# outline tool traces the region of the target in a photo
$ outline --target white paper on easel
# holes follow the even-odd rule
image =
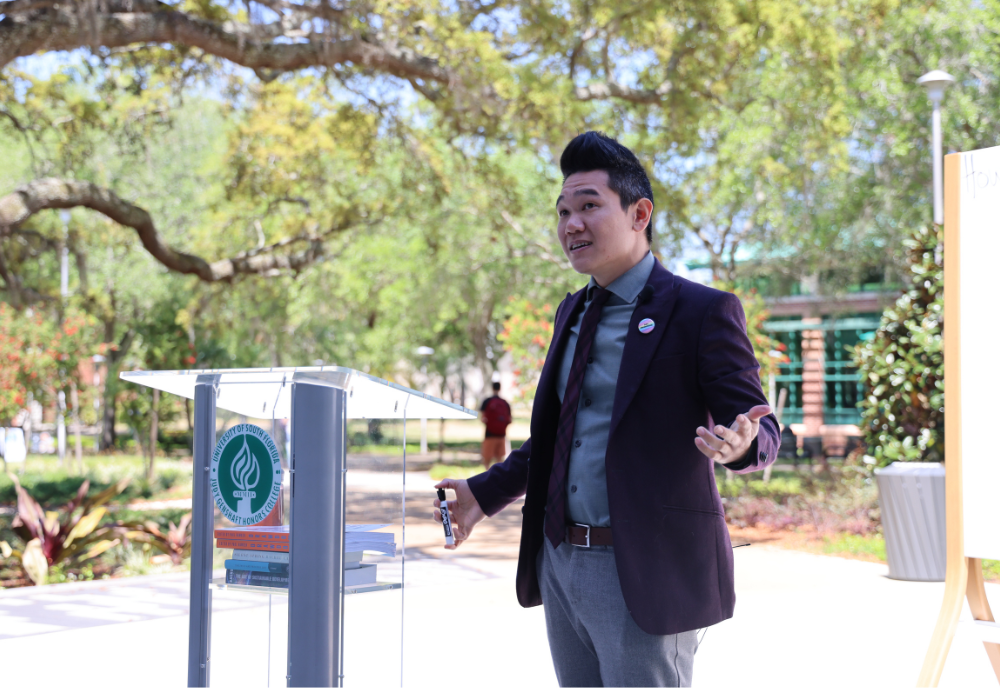
[[[996,438],[1000,397],[1000,296],[997,292],[997,279],[1000,269],[1000,146],[961,154],[960,216],[961,402],[964,550],[966,557],[1000,559],[1000,445]]]

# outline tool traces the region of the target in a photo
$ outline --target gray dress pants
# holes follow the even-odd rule
[[[640,629],[627,610],[618,579],[613,546],[576,547],[564,542],[554,549],[547,538],[536,560],[551,653],[559,686],[691,686],[694,656],[698,645],[696,630],[673,635],[651,635]]]

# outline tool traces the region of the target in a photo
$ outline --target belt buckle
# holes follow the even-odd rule
[[[577,545],[572,542],[573,546],[579,547],[590,548],[591,546],[590,538],[591,526],[589,525],[576,523],[575,526],[580,527],[586,528],[586,532],[585,536],[586,544],[584,545]]]

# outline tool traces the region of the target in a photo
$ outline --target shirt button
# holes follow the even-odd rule
[[[578,488],[574,485],[572,485],[570,489],[571,493],[576,493]]]
[[[575,447],[580,447],[582,443],[581,440],[576,440],[574,443]]]
[[[593,357],[591,356],[589,356],[587,360],[588,365],[593,363]]]
[[[585,406],[589,407],[592,404],[592,400],[590,399],[585,399]]]

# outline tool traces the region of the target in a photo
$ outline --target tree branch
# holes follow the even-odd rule
[[[597,83],[575,88],[576,99],[584,101],[616,98],[639,104],[657,104],[673,90],[673,81],[667,80],[660,84],[657,88],[648,90],[634,88],[622,85],[615,81],[608,81],[604,83]]]
[[[536,250],[539,257],[548,262],[557,265],[562,268],[567,267],[569,263],[565,256],[558,256],[552,253],[546,245],[529,237],[519,222],[515,219],[504,209],[501,213],[501,217],[511,229],[516,234],[530,246]],[[505,241],[509,251],[514,257],[522,257],[523,255],[512,247],[505,237]]]
[[[103,12],[89,15],[72,5],[54,4],[43,11],[31,12],[47,5],[39,0],[12,0],[2,5],[6,16],[0,22],[0,69],[17,58],[43,51],[72,50],[85,47],[117,48],[140,44],[179,44],[198,48],[208,53],[254,70],[291,71],[309,67],[351,64],[374,69],[396,77],[446,84],[454,83],[454,75],[435,60],[391,41],[380,42],[370,38],[335,38],[313,33],[308,41],[288,42],[287,36],[276,36],[280,42],[273,42],[254,34],[254,27],[243,27],[227,22],[224,26],[183,13],[155,0],[105,0]]]
[[[146,250],[159,262],[173,272],[194,275],[206,283],[227,281],[240,274],[272,274],[276,271],[292,270],[297,271],[318,260],[324,253],[324,237],[347,230],[355,224],[350,221],[331,227],[319,234],[312,232],[284,239],[267,247],[210,263],[200,257],[179,251],[163,243],[148,212],[120,198],[111,191],[89,182],[48,178],[34,181],[0,198],[0,238],[6,237],[37,212],[48,209],[86,207],[101,213],[119,224],[134,229]],[[275,255],[277,249],[299,242],[308,242],[309,246],[298,254]]]

